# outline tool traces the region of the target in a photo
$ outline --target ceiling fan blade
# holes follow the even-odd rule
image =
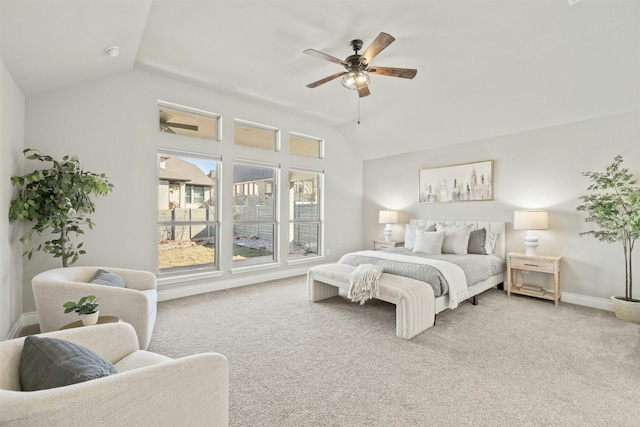
[[[369,64],[373,58],[379,54],[383,50],[393,42],[395,38],[387,33],[381,32],[371,44],[365,51],[362,55],[361,61],[365,64]]]
[[[321,59],[329,61],[337,64],[346,66],[346,63],[344,61],[332,56],[316,50],[312,49],[307,49],[302,52],[304,53],[311,56]]]
[[[339,72],[329,76],[317,81],[306,85],[309,88],[314,88],[325,83],[335,79],[347,73],[345,72]]]
[[[171,123],[167,122],[166,125],[166,126],[170,127],[183,129],[195,131],[198,131],[198,126],[194,125],[185,124],[179,123]]]
[[[358,94],[360,98],[370,95],[370,92],[367,84],[365,83],[363,84],[357,85]]]
[[[368,73],[381,75],[388,76],[404,78],[409,79],[413,79],[417,73],[417,69],[398,68],[390,67],[386,67],[370,66],[367,70]]]

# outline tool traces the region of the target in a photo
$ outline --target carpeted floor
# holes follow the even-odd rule
[[[436,326],[407,342],[395,336],[395,306],[377,300],[360,307],[340,296],[317,303],[307,302],[305,276],[287,279],[160,303],[157,324],[149,350],[176,357],[209,350],[225,354],[230,362],[230,426],[450,426],[469,425],[488,426],[637,426],[640,422],[640,325],[618,321],[612,313],[563,303],[558,308],[548,301],[518,296],[507,297],[503,291],[491,290],[481,296],[477,307],[466,302],[456,310],[438,314]]]
[[[230,426],[246,427],[327,426],[640,426],[640,325],[618,321],[612,313],[563,303],[558,308],[548,301],[519,296],[507,297],[503,291],[491,290],[480,296],[477,307],[465,302],[457,310],[441,312],[434,327],[408,341],[395,337],[395,305],[372,300],[362,307],[341,296],[313,304],[306,299],[306,278],[302,276],[159,303],[157,322],[149,350],[174,357],[209,351],[225,354],[230,364]]]

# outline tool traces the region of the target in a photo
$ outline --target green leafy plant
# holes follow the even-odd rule
[[[616,297],[627,301],[640,302],[640,300],[633,299],[632,274],[632,253],[636,240],[640,238],[640,189],[636,180],[627,168],[622,168],[622,156],[617,155],[611,165],[607,166],[604,173],[594,172],[583,172],[582,175],[588,177],[591,182],[588,189],[591,193],[580,197],[582,204],[576,209],[587,213],[586,222],[594,222],[600,228],[580,233],[580,235],[590,235],[601,241],[609,243],[618,242],[622,244],[625,258],[625,297]]]
[[[11,181],[14,186],[20,186],[17,196],[10,202],[9,219],[12,224],[17,221],[34,222],[33,227],[23,234],[19,241],[26,243],[31,240],[34,232],[40,234],[49,229],[60,237],[48,240],[22,254],[30,259],[35,251],[42,251],[61,258],[63,268],[76,262],[81,254],[87,253],[82,249],[82,242],[75,246],[68,233],[84,234],[82,227],[87,226],[92,229],[94,224],[88,216],[95,211],[95,206],[90,198],[92,194],[105,195],[114,188],[105,175],[87,172],[82,169],[76,156],[64,156],[61,162],[34,149],[26,149],[22,152],[27,159],[51,163],[51,167],[34,171],[22,176],[12,176]]]
[[[65,307],[64,313],[76,312],[80,315],[85,314],[91,314],[96,312],[96,308],[100,305],[97,302],[98,298],[93,295],[89,295],[81,298],[78,302],[70,301],[63,304],[64,309]]]

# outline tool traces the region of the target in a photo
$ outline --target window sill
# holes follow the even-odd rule
[[[277,262],[275,263],[261,264],[257,265],[242,267],[237,267],[230,270],[231,274],[239,274],[253,272],[257,271],[277,268],[281,267],[281,263]]]
[[[288,261],[286,265],[297,265],[301,264],[312,263],[325,260],[325,256],[314,256],[310,257],[308,257],[293,259]]]
[[[165,276],[159,275],[157,279],[157,285],[160,287],[164,285],[170,285],[195,280],[213,278],[222,276],[223,272],[219,270],[212,270],[204,272],[187,272],[172,274],[168,274]]]

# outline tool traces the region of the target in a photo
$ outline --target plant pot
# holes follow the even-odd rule
[[[82,321],[83,326],[94,325],[97,323],[99,315],[99,311],[94,312],[96,313],[86,314],[80,315],[80,317]]]
[[[640,302],[636,302],[626,301],[617,297],[612,296],[611,298],[614,312],[617,318],[623,320],[640,324]]]

